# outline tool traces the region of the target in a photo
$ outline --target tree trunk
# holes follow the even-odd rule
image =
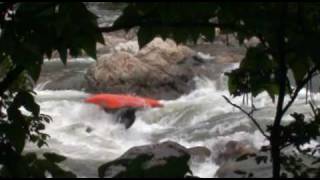
[[[277,105],[277,109],[275,118],[271,133],[271,151],[273,170],[273,178],[280,178],[281,165],[280,154],[280,141],[282,137],[281,136],[281,120],[284,114],[283,107],[284,99],[286,92],[287,69],[286,65],[285,38],[285,21],[287,10],[287,4],[283,3],[280,8],[280,20],[278,28],[278,46],[279,54],[278,52],[279,72],[278,76],[279,88],[279,93]]]
[[[271,138],[271,144],[272,148],[271,151],[272,159],[272,163],[273,167],[272,168],[273,174],[273,178],[280,178],[281,163],[280,156],[280,141],[279,143],[280,135],[280,131],[279,126],[274,126],[272,131]]]

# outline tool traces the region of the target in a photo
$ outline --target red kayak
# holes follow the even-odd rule
[[[131,107],[137,107],[135,108],[142,107],[161,107],[163,106],[158,100],[149,98],[145,98],[136,96],[125,95],[109,94],[103,93],[105,94],[100,94],[94,95],[85,99],[85,102],[90,103],[96,104],[108,109],[115,109]]]

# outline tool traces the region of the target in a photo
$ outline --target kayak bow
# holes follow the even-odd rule
[[[90,103],[92,103],[103,107],[109,109],[115,109],[133,107],[137,108],[140,107],[161,107],[163,106],[158,100],[154,99],[141,97],[128,95],[112,94],[102,93],[104,94],[97,94],[89,97],[85,99],[85,102]]]

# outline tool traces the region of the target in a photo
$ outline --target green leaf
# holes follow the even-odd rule
[[[23,91],[19,93],[16,98],[16,102],[20,105],[24,106],[27,110],[33,113],[33,115],[37,117],[38,116],[40,111],[40,107],[35,101],[33,95],[30,94],[30,93]]]
[[[95,41],[89,41],[85,44],[84,45],[84,49],[88,55],[92,57],[93,59],[97,59],[96,54],[96,45]]]
[[[309,69],[311,66],[311,65],[307,60],[303,61],[300,61],[300,60],[293,57],[291,57],[295,55],[288,55],[288,62],[290,67],[293,72],[295,81],[296,83],[302,81],[305,76],[309,70]]]
[[[30,162],[32,162],[36,160],[37,158],[37,157],[36,153],[32,152],[30,153],[28,153],[25,155],[24,156],[25,161]]]
[[[64,161],[66,158],[64,156],[56,154],[57,153],[44,153],[43,156],[48,160],[52,162],[57,163]]]
[[[40,169],[41,174],[44,174],[45,172],[49,172],[52,177],[55,178],[76,178],[76,175],[73,173],[69,171],[66,171],[64,170],[54,163],[50,161],[46,160],[38,160],[36,163],[36,164]]]
[[[101,33],[98,31],[97,30],[96,37],[97,42],[101,43],[101,44],[105,45],[104,37],[103,37],[102,33]]]
[[[25,146],[27,135],[27,133],[20,124],[14,123],[14,124],[10,126],[10,127],[7,131],[7,135],[10,142],[13,146],[15,148],[16,152],[21,153],[23,150]]]
[[[52,57],[52,50],[50,49],[49,51],[48,49],[46,53],[45,53],[48,59],[51,59]]]
[[[60,48],[62,49],[58,49],[59,54],[62,62],[63,62],[64,65],[66,65],[67,61],[67,49],[66,49]]]
[[[137,34],[138,38],[139,47],[141,48],[145,46],[148,43],[153,40],[154,37],[153,30],[151,27],[140,27],[140,28]]]
[[[210,18],[214,17],[214,8],[218,7],[212,3],[200,3],[162,3],[140,4],[129,4],[124,10],[122,15],[114,22],[113,27],[116,28],[122,28],[127,30],[135,26],[139,26],[138,39],[139,46],[142,47],[149,42],[156,36],[160,36],[164,39],[169,37],[179,43],[189,42],[189,40],[196,42],[200,35],[206,35],[208,40],[212,40],[214,37],[214,28],[208,24]],[[192,13],[196,10],[198,14]],[[178,8],[180,12],[176,12]]]
[[[39,79],[41,71],[42,63],[38,62],[35,62],[33,66],[28,66],[27,71],[28,73],[35,82],[37,82],[38,78]]]

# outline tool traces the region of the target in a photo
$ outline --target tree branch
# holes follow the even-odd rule
[[[231,102],[227,97],[223,95],[223,98],[230,104],[238,109],[244,113],[251,119],[258,129],[266,139],[270,140],[270,138],[263,130],[259,124],[256,120],[251,114],[253,113],[251,112],[249,113],[247,112],[239,106]]]
[[[291,99],[286,105],[283,109],[282,111],[282,115],[287,111],[295,100],[298,94],[303,87],[310,81],[313,76],[313,75],[317,70],[319,67],[319,65],[316,66],[309,71],[307,77],[298,84],[296,89],[295,89],[294,93],[291,98]]]

